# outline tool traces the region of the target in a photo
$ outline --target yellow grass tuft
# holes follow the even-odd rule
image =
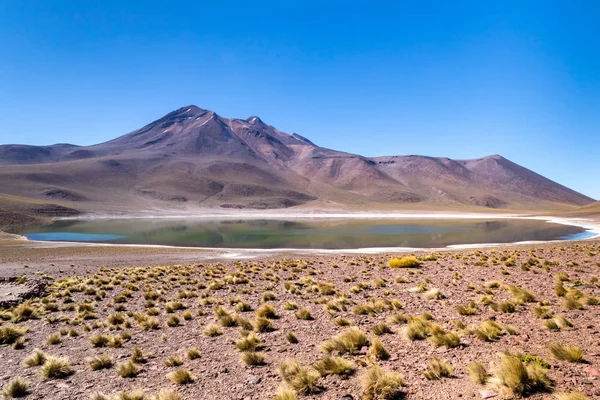
[[[391,268],[419,268],[421,265],[417,258],[413,256],[408,256],[400,258],[395,257],[391,258],[388,262],[388,266]]]
[[[279,374],[284,381],[293,389],[302,394],[309,394],[318,392],[317,382],[321,375],[316,371],[303,366],[296,360],[292,359],[293,360],[286,360],[279,365]]]
[[[401,374],[383,369],[377,365],[374,365],[364,372],[361,378],[363,397],[364,400],[391,400],[398,399],[402,394],[401,389],[403,386],[403,377]]]
[[[565,346],[558,343],[553,344],[549,345],[549,349],[554,357],[558,360],[562,361],[575,362],[575,363],[583,361],[583,354],[579,348],[574,346]]]

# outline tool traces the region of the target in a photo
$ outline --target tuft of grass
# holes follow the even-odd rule
[[[471,304],[463,306],[458,306],[457,308],[458,315],[467,316],[475,315],[477,311],[477,308],[475,303],[471,303]]]
[[[131,360],[134,363],[142,364],[147,362],[147,358],[143,353],[143,352],[139,347],[135,347],[132,351]]]
[[[47,338],[46,343],[49,345],[53,345],[60,344],[61,342],[61,334],[57,332],[52,334]]]
[[[507,302],[500,303],[498,306],[498,310],[499,310],[504,313],[513,313],[516,311],[517,307],[515,303],[511,301],[505,301]]]
[[[353,323],[351,321],[345,318],[339,318],[335,320],[335,324],[338,326],[345,327],[345,326],[349,326]]]
[[[286,335],[286,340],[291,344],[297,344],[299,341],[296,335],[292,332],[288,332]]]
[[[553,312],[551,308],[547,306],[538,306],[533,309],[534,315],[539,318],[542,319],[549,319],[553,317]]]
[[[175,367],[180,366],[183,364],[183,360],[178,356],[170,356],[163,360],[163,364],[167,367]]]
[[[493,341],[497,340],[500,336],[504,335],[504,330],[499,324],[492,320],[484,320],[480,325],[480,326],[474,329],[473,332],[480,340],[487,341]]]
[[[329,354],[336,352],[341,355],[347,353],[352,354],[361,348],[369,345],[369,341],[365,333],[356,327],[350,327],[340,333],[333,338],[321,344],[320,348],[324,351]]]
[[[272,319],[276,319],[278,318],[275,307],[272,303],[264,303],[257,309],[256,314],[256,316],[262,318]]]
[[[579,348],[574,346],[565,346],[558,343],[554,343],[548,347],[553,356],[558,360],[562,361],[575,362],[575,363],[583,361],[583,354]]]
[[[386,324],[382,322],[381,322],[371,329],[371,332],[376,335],[379,336],[386,334],[390,334],[393,333],[390,327]]]
[[[252,307],[250,303],[245,302],[241,302],[237,304],[235,308],[237,312],[248,312],[252,311]]]
[[[563,301],[563,305],[566,309],[571,310],[580,310],[584,309],[584,307],[580,300],[574,297],[566,297]]]
[[[105,335],[98,334],[91,337],[90,337],[89,341],[93,346],[94,347],[105,347],[109,344],[110,340],[110,337]]]
[[[30,300],[24,302],[15,308],[12,312],[12,316],[11,321],[15,323],[39,318],[36,309],[31,306]]]
[[[311,320],[313,319],[310,309],[306,308],[304,308],[299,310],[295,313],[295,314],[298,319],[303,320]]]
[[[94,392],[92,392],[89,399],[92,400],[110,400],[110,397],[100,392],[96,391]]]
[[[433,358],[429,363],[429,367],[423,374],[426,379],[431,380],[438,380],[444,377],[450,377],[452,373],[453,369],[451,365],[444,361],[437,358]]]
[[[167,325],[170,327],[176,327],[180,325],[180,320],[178,316],[176,315],[171,315],[167,320]]]
[[[161,389],[156,395],[154,399],[155,400],[182,400],[182,396],[178,393],[174,391],[165,389]]]
[[[265,356],[264,353],[257,352],[253,351],[246,351],[242,353],[242,362],[247,365],[250,366],[257,366],[264,365],[266,364],[265,360]]]
[[[25,347],[25,339],[22,335],[22,337],[19,337],[13,344],[13,348],[16,350],[24,349]]]
[[[18,327],[14,325],[8,325],[0,327],[0,344],[11,344],[15,343],[18,339],[27,333],[28,329],[27,327]]]
[[[175,384],[179,384],[179,385],[192,383],[194,381],[194,377],[192,375],[188,370],[182,368],[174,371],[168,375],[168,378]]]
[[[521,304],[534,302],[536,301],[535,296],[531,293],[525,290],[514,285],[507,285],[506,290],[513,296],[513,300],[517,303]]]
[[[537,392],[545,392],[549,390],[551,386],[551,382],[548,377],[545,369],[534,363],[527,365],[523,363],[520,357],[508,353],[500,354],[500,361],[496,367],[490,383],[501,391],[506,396],[522,396]]]
[[[297,395],[296,391],[284,385],[280,385],[282,386],[279,386],[274,395],[273,400],[297,400]]]
[[[369,355],[373,358],[377,360],[386,360],[390,358],[390,356],[389,352],[385,348],[382,343],[378,338],[374,338],[371,342],[371,345],[369,349]]]
[[[425,315],[423,315],[416,317],[410,317],[406,330],[406,338],[412,341],[417,340],[422,340],[430,336],[439,334],[443,333],[443,328],[438,325],[431,322],[429,320]]]
[[[445,297],[438,288],[432,288],[423,293],[423,297],[428,300],[437,300],[445,298]]]
[[[209,324],[203,331],[203,332],[206,336],[213,337],[220,336],[222,333],[221,329],[216,325],[214,324]]]
[[[273,324],[271,320],[266,318],[261,317],[257,317],[255,320],[254,325],[254,330],[257,332],[270,332],[274,330],[275,329]]]
[[[286,360],[281,363],[278,370],[280,376],[288,385],[296,391],[302,394],[318,393],[318,388],[317,383],[321,375],[316,371],[303,366],[296,360],[292,359],[293,360]]]
[[[197,359],[201,357],[201,355],[198,349],[194,347],[191,348],[186,351],[186,355],[189,360],[193,360]]]
[[[401,374],[383,369],[377,365],[374,365],[366,370],[361,377],[362,391],[364,400],[394,400],[400,398],[402,393],[401,390],[403,386],[403,377]]]
[[[313,366],[322,376],[333,375],[349,376],[353,374],[356,368],[354,363],[341,357],[333,357],[327,354],[324,358],[316,362]]]
[[[107,369],[112,367],[113,365],[113,360],[111,356],[109,355],[97,355],[99,356],[94,356],[89,358],[86,360],[91,369],[95,371],[98,370]]]
[[[459,335],[455,333],[451,332],[444,333],[440,332],[430,337],[430,341],[435,345],[439,347],[444,346],[449,348],[453,348],[459,346],[461,341]]]
[[[467,369],[469,377],[474,383],[481,385],[485,385],[488,380],[489,374],[482,362],[477,361],[470,364]]]
[[[36,366],[40,366],[44,364],[47,358],[47,356],[43,351],[39,349],[35,349],[30,355],[23,360],[23,362],[26,366],[31,367]]]
[[[26,379],[19,377],[14,377],[6,383],[7,384],[3,387],[3,391],[2,393],[4,398],[8,399],[9,398],[18,398],[27,396],[29,393],[29,383]]]
[[[112,400],[143,400],[147,397],[146,396],[143,390],[139,389],[141,390],[137,390],[129,392],[119,392],[114,396]]]
[[[236,348],[240,351],[255,351],[260,350],[263,346],[262,341],[259,336],[253,333],[251,333],[244,337],[243,337],[235,342]]]
[[[123,378],[133,378],[137,376],[139,372],[139,371],[136,365],[131,361],[127,361],[129,362],[122,363],[118,365],[118,374]]]
[[[58,379],[65,378],[73,374],[74,372],[69,362],[68,358],[64,357],[59,357],[47,356],[45,361],[41,368],[40,372],[42,377],[46,379]]]
[[[391,258],[388,262],[388,266],[391,268],[419,268],[421,265],[417,258],[413,256],[408,256],[400,258],[395,257]]]
[[[553,318],[553,320],[560,329],[570,328],[574,325],[563,316],[559,314]]]

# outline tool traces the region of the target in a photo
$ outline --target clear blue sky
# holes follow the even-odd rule
[[[288,133],[298,132],[319,145],[370,156],[408,154],[472,158],[498,153],[537,172],[595,198],[600,198],[600,9],[596,1],[329,1],[325,0],[229,1],[120,1],[0,0],[0,143],[49,144],[59,142],[90,144],[105,141],[140,127],[174,109],[191,103],[229,117],[258,116]]]

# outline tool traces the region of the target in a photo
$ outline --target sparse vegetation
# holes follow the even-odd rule
[[[118,367],[118,373],[120,377],[125,378],[133,378],[137,376],[139,372],[139,370],[137,366],[131,361],[127,361],[127,362],[119,364]]]
[[[257,366],[266,364],[265,360],[266,358],[264,354],[259,352],[251,351],[246,351],[242,353],[242,359],[243,363],[249,366]]]
[[[423,374],[426,379],[431,380],[437,380],[443,377],[447,377],[451,376],[453,369],[451,365],[444,361],[437,358],[433,358],[429,363],[429,367]]]
[[[352,327],[343,331],[333,338],[321,344],[320,347],[325,352],[330,354],[336,352],[341,355],[347,353],[352,354],[361,348],[369,345],[369,341],[365,333],[358,328]]]
[[[493,376],[490,381],[495,386],[503,393],[508,396],[520,396],[537,392],[544,392],[549,390],[551,386],[551,382],[548,377],[545,369],[534,363],[527,365],[522,362],[521,358],[510,354],[506,353],[500,355],[500,360],[494,371]]]
[[[377,365],[374,365],[365,371],[361,377],[363,396],[363,400],[392,400],[399,399],[402,393],[401,390],[403,386],[403,377],[401,374],[383,369]]]
[[[168,378],[175,384],[181,385],[185,384],[189,384],[193,382],[194,378],[191,373],[187,370],[182,368],[183,369],[178,369],[172,372],[168,375]]]
[[[87,362],[91,369],[95,371],[98,370],[107,369],[112,367],[113,363],[112,357],[109,355],[97,355],[99,356],[95,356],[88,358]]]
[[[75,373],[75,379],[64,382],[81,390],[80,381],[91,382],[85,393],[101,389],[89,398],[96,400],[144,399],[149,400],[181,400],[182,396],[173,390],[159,390],[160,386],[193,382],[192,372],[202,371],[198,384],[206,385],[204,370],[219,368],[219,383],[233,387],[241,369],[263,380],[275,368],[283,381],[275,393],[259,395],[277,400],[296,399],[308,395],[337,398],[355,390],[359,379],[363,384],[362,398],[383,399],[404,398],[401,375],[377,365],[396,366],[399,357],[413,389],[420,385],[450,388],[449,397],[469,379],[502,397],[524,397],[552,390],[552,382],[556,382],[556,394],[545,395],[560,400],[579,400],[594,393],[590,385],[571,386],[569,379],[575,369],[585,377],[587,366],[570,365],[566,362],[584,362],[583,345],[591,364],[598,349],[597,343],[584,336],[594,326],[600,285],[600,246],[592,242],[538,248],[525,247],[438,252],[414,257],[420,267],[390,267],[387,256],[358,254],[290,259],[270,258],[148,267],[81,267],[79,276],[69,276],[69,269],[57,266],[44,297],[29,299],[24,306],[0,311],[0,357],[25,364],[14,371],[8,368],[6,377],[20,372],[31,381],[31,397],[43,396],[37,373],[44,379],[61,379]],[[515,351],[490,359],[498,351],[512,347],[535,352],[546,339],[551,343],[543,353],[529,354]],[[71,355],[72,362],[46,353],[36,347]],[[42,388],[55,398],[59,389],[51,382]],[[456,378],[446,384],[434,381],[452,375],[452,367],[456,367]],[[273,383],[254,385],[253,379],[247,388],[260,391]],[[302,358],[284,361],[285,354],[299,354]],[[193,348],[191,338],[205,336]],[[572,262],[566,257],[581,252]],[[565,393],[576,388],[582,392]]]
[[[388,266],[391,268],[419,268],[421,265],[417,258],[413,256],[409,256],[405,257],[399,258],[394,257],[388,261]]]
[[[47,356],[45,361],[40,370],[41,376],[46,379],[58,379],[65,378],[73,374],[74,372],[67,358],[50,356]]]
[[[17,398],[24,397],[29,394],[29,383],[26,379],[19,377],[15,377],[10,380],[4,385],[2,394],[4,398],[8,399],[11,398]]]
[[[318,393],[318,388],[317,383],[321,375],[316,371],[303,366],[296,360],[286,360],[279,365],[279,374],[286,383],[297,392],[303,394]]]
[[[552,354],[556,359],[561,361],[576,362],[581,362],[583,359],[583,354],[578,347],[570,346],[565,346],[558,343],[553,344],[549,345],[549,349]]]
[[[489,375],[483,363],[479,362],[474,362],[469,365],[467,369],[469,377],[474,383],[481,385],[485,385],[488,381]]]

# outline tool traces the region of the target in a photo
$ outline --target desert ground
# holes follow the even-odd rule
[[[311,399],[444,399],[471,398],[592,399],[600,396],[600,239],[427,252],[366,254],[263,253],[240,259],[207,250],[132,246],[86,246],[37,244],[6,237],[0,243],[3,309],[0,315],[0,357],[6,368],[0,372],[6,398],[24,395],[29,399]]]

